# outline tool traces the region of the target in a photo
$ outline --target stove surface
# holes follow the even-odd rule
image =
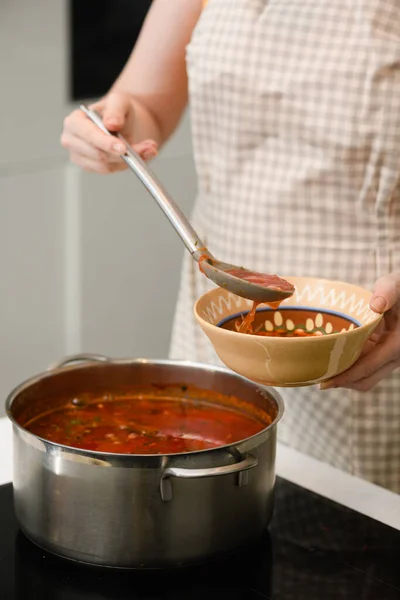
[[[156,600],[160,599],[177,600],[343,600],[400,600],[400,532],[370,519],[281,479],[277,480],[275,515],[269,531],[261,545],[206,565],[168,571],[138,572],[115,571],[79,566],[47,554],[32,544],[19,530],[13,513],[11,485],[0,486],[0,600]]]

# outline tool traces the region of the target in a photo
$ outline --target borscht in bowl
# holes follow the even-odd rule
[[[277,309],[265,308],[258,308],[244,331],[241,331],[250,312],[246,311],[224,318],[217,326],[230,331],[240,332],[252,335],[272,337],[303,337],[329,335],[329,334],[349,331],[362,325],[359,321],[333,311],[323,310],[318,311],[309,308],[288,306]]]
[[[284,277],[295,286],[295,293],[276,307],[256,305],[221,288],[213,289],[202,296],[195,304],[194,311],[197,321],[209,339],[221,361],[233,371],[257,383],[282,387],[312,385],[322,382],[348,369],[360,356],[363,346],[383,316],[372,311],[368,305],[373,293],[361,287],[342,282],[308,277]]]

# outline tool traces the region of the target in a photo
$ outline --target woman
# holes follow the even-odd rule
[[[376,290],[370,305],[378,312],[386,312],[381,329],[366,346],[364,355],[351,369],[330,382],[330,389],[322,392],[318,387],[282,390],[287,410],[279,430],[281,441],[361,477],[400,493],[400,374],[396,369],[400,363],[400,18],[399,0],[337,0],[333,5],[319,0],[209,0],[207,6],[200,0],[155,0],[131,58],[110,92],[95,107],[102,112],[106,127],[124,134],[146,160],[152,158],[174,130],[190,97],[194,151],[200,189],[192,217],[195,226],[216,257],[260,271],[337,278]],[[171,346],[171,357],[214,362],[218,359],[192,317],[193,302],[211,286],[186,253]],[[72,161],[90,172],[110,173],[124,169],[119,143],[100,132],[77,110],[66,119],[61,143],[69,150]]]

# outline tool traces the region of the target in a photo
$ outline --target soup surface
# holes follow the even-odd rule
[[[116,395],[103,395],[83,394],[77,398],[69,399],[60,407],[43,412],[21,425],[30,432],[49,441],[81,449],[124,454],[168,454],[195,451],[213,448],[236,442],[258,433],[271,423],[272,417],[265,411],[231,396],[224,396],[217,393],[192,387],[176,386],[150,386]]]
[[[347,331],[360,326],[359,322],[347,316],[332,311],[309,309],[298,307],[286,307],[272,310],[264,308],[257,310],[257,303],[255,303],[250,311],[224,319],[218,326],[236,332],[269,337],[312,337],[333,334]]]

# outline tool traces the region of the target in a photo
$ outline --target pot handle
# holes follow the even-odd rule
[[[257,458],[250,454],[247,454],[242,456],[240,461],[231,465],[200,469],[194,469],[167,467],[163,472],[160,483],[160,493],[163,501],[168,501],[172,500],[172,488],[170,478],[173,477],[187,479],[210,477],[233,474],[238,474],[237,484],[240,488],[248,484],[248,479],[247,472],[251,469],[257,466],[258,462]]]
[[[48,367],[48,371],[54,370],[65,367],[71,364],[82,362],[108,362],[110,359],[107,357],[99,354],[83,353],[84,354],[79,354],[68,356],[60,360],[55,362]]]

